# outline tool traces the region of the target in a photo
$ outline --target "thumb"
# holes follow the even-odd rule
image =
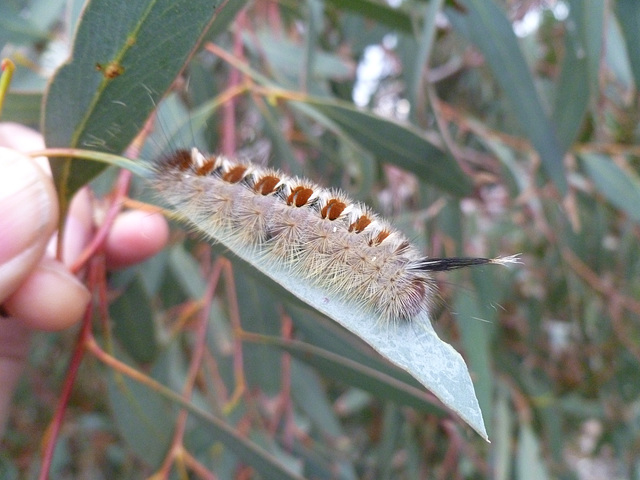
[[[13,293],[40,260],[43,255],[49,239],[56,227],[58,219],[58,210],[55,191],[51,180],[35,161],[10,149],[0,148],[0,224],[0,304],[12,293]]]
[[[0,147],[0,219],[0,304],[20,286],[42,257],[47,243],[56,226],[58,214],[55,192],[50,179],[33,160],[20,154],[16,151]],[[0,402],[0,438],[4,426],[12,391],[18,379],[28,347],[28,327],[3,316],[0,311]]]

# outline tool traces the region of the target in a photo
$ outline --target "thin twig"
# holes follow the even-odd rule
[[[126,196],[129,188],[132,176],[131,172],[125,170],[121,170],[115,185],[113,199],[102,223],[89,243],[74,262],[70,269],[72,273],[77,273],[96,252],[102,248],[107,238],[112,226],[122,207],[123,200]]]
[[[204,295],[200,303],[200,316],[197,330],[196,331],[196,343],[183,389],[182,396],[185,401],[189,401],[191,397],[196,378],[202,362],[206,348],[206,336],[209,319],[209,313],[213,295],[218,284],[222,268],[222,261],[218,260],[214,266],[210,275]],[[181,458],[185,453],[183,442],[188,414],[187,410],[181,409],[177,418],[172,442],[164,461],[154,478],[168,478],[170,473],[172,464],[176,458]]]
[[[91,324],[93,309],[91,301],[87,306],[81,326],[72,355],[54,416],[46,432],[46,443],[42,458],[41,469],[38,478],[40,480],[48,480],[49,474],[58,437],[76,378],[83,358],[86,352],[85,346],[87,338],[91,337]],[[100,263],[105,261],[103,257],[95,257],[90,265],[89,274],[89,288],[92,292],[94,287],[99,284],[101,274],[103,277],[105,272],[104,268],[100,268]]]

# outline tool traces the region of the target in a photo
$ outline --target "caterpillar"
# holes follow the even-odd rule
[[[249,247],[270,260],[286,266],[296,278],[323,288],[330,296],[335,295],[371,312],[384,322],[407,322],[421,312],[432,308],[438,290],[431,272],[449,270],[475,265],[513,263],[517,256],[497,258],[427,258],[402,233],[376,214],[366,205],[352,200],[339,190],[323,188],[306,179],[288,176],[281,172],[220,156],[204,155],[194,147],[191,151],[182,149],[155,161],[152,184],[165,200],[201,230],[231,246]]]

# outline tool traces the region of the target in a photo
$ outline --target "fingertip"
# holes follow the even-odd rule
[[[110,231],[106,244],[106,258],[108,267],[113,270],[127,267],[145,260],[162,250],[168,241],[169,229],[165,218],[159,213],[151,213],[140,210],[132,210],[120,214],[115,221]]]
[[[90,300],[90,294],[86,287],[74,276],[69,272],[63,264],[55,260],[44,258],[20,286],[4,303],[5,310],[12,316],[19,319],[28,327],[34,329],[52,331],[64,329],[76,323],[81,319]]]

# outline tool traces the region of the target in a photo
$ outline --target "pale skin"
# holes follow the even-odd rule
[[[20,376],[28,353],[30,333],[36,330],[56,331],[68,328],[80,321],[89,303],[91,296],[81,279],[70,273],[69,267],[90,239],[92,224],[91,198],[87,190],[81,190],[73,200],[67,219],[63,262],[55,259],[55,247],[51,241],[57,228],[59,215],[57,197],[46,163],[43,159],[32,159],[20,152],[36,151],[44,148],[42,138],[35,132],[17,124],[0,124],[0,419],[0,437],[2,437],[11,402],[12,395]],[[167,242],[168,228],[166,221],[160,214],[131,210],[120,214],[114,223],[105,246],[107,266],[111,269],[123,268],[145,260],[161,250]]]

